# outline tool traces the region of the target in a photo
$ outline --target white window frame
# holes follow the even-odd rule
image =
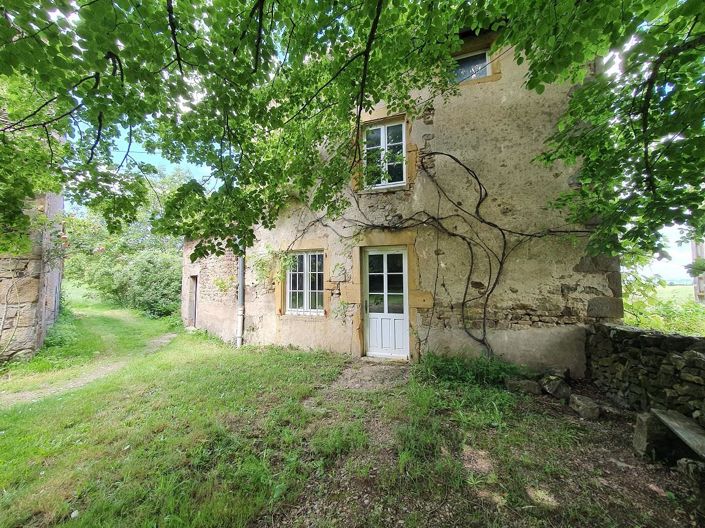
[[[492,74],[492,66],[489,51],[489,49],[485,49],[467,53],[454,57],[456,63],[461,60],[467,58],[478,55],[484,55],[486,65],[484,69],[485,75],[470,77],[457,81],[459,84],[464,82],[469,81],[480,79],[488,77]]]
[[[324,262],[325,258],[323,250],[312,250],[291,253],[290,255],[297,257],[303,255],[304,264],[303,269],[303,288],[299,288],[295,290],[291,290],[292,280],[292,274],[301,272],[298,268],[295,270],[287,270],[285,295],[286,297],[286,313],[297,315],[311,315],[320,316],[324,315],[324,308],[314,309],[310,309],[310,293],[323,293],[323,302],[325,302],[325,282],[321,290],[310,288],[310,275],[313,273],[320,273],[324,282],[325,278],[324,272],[325,266]],[[290,294],[294,292],[303,294],[303,308],[292,308]],[[321,255],[321,270],[311,271],[311,257]]]
[[[382,182],[378,184],[365,186],[366,189],[381,189],[401,187],[406,186],[407,180],[407,173],[406,164],[407,160],[406,145],[406,124],[405,119],[395,119],[372,124],[365,127],[363,131],[365,140],[365,165],[367,162],[367,150],[366,139],[367,131],[377,129],[381,130],[380,146],[382,150],[382,161],[387,155],[387,128],[391,126],[401,125],[402,131],[402,139],[401,143],[402,149],[402,181],[396,182]],[[383,171],[387,171],[388,162],[384,162]]]

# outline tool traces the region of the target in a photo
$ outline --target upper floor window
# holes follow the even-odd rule
[[[404,121],[367,126],[365,130],[365,165],[364,169],[366,188],[381,188],[398,186],[406,183],[406,173],[404,147],[405,143],[405,130]]]
[[[318,252],[293,253],[293,262],[287,273],[286,296],[287,301],[286,308],[287,313],[306,315],[324,315],[324,309],[323,303],[324,291],[323,252]]]
[[[456,57],[457,64],[455,70],[455,77],[457,82],[462,82],[467,80],[480,78],[490,75],[489,55],[487,50],[476,52]]]

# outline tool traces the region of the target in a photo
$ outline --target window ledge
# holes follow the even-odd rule
[[[409,189],[409,182],[403,182],[398,184],[386,186],[375,187],[365,188],[358,191],[359,194],[375,194],[389,192],[393,192],[405,190]]]
[[[468,79],[458,83],[458,86],[463,87],[478,84],[489,82],[493,82],[497,81],[501,79],[502,75],[501,73],[494,73],[484,77],[472,79]]]
[[[312,321],[310,322],[320,321],[324,320],[327,314],[323,312],[317,313],[298,313],[287,312],[279,316],[286,319],[294,319],[300,321]]]

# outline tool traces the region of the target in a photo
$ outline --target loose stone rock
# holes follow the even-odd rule
[[[570,398],[571,390],[568,384],[561,377],[551,375],[543,377],[540,384],[544,391],[556,398],[567,401]]]
[[[574,394],[570,396],[570,406],[581,418],[592,420],[596,420],[600,414],[600,406],[595,401],[588,397]]]

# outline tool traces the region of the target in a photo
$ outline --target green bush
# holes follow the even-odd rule
[[[53,325],[49,327],[44,342],[44,348],[53,348],[60,347],[74,343],[78,337],[78,333],[76,327],[76,317],[66,303],[62,303],[57,319]]]
[[[519,374],[521,370],[519,366],[504,361],[495,357],[479,356],[481,357],[445,356],[430,353],[425,355],[417,367],[416,373],[422,380],[455,383],[464,383],[488,386],[495,386],[502,385],[507,378]]]
[[[177,252],[166,252],[155,249],[144,249],[133,253],[119,256],[112,253],[89,255],[77,254],[67,260],[67,277],[78,281],[96,290],[106,298],[123,306],[132,307],[154,317],[168,316],[178,311],[180,304],[181,278],[181,258]]]
[[[171,174],[160,173],[153,183],[154,196],[150,195],[150,201],[139,209],[134,220],[117,230],[109,229],[100,213],[91,209],[66,216],[64,220],[67,239],[67,251],[65,261],[65,276],[98,292],[105,299],[127,307],[135,308],[153,317],[163,317],[177,312],[180,304],[182,241],[175,237],[158,233],[153,229],[152,220],[161,214],[162,206],[158,196],[167,196],[191,177],[178,169]]]
[[[129,282],[125,287],[126,304],[130,306],[141,310],[150,315],[158,317],[170,315],[178,310],[180,305],[181,279],[181,260],[178,255],[166,254],[152,250],[146,250],[136,254],[127,268]]]
[[[635,302],[625,303],[625,324],[642,328],[672,333],[701,336],[705,335],[705,305],[699,304],[694,301],[679,302],[671,300],[652,299],[647,303],[639,303]]]

